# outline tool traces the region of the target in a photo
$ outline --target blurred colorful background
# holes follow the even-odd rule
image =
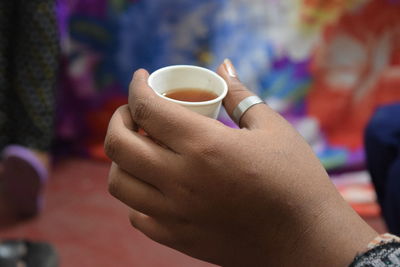
[[[174,64],[194,64],[215,70],[224,58],[230,58],[236,66],[240,79],[252,90],[265,99],[268,104],[291,122],[311,145],[343,195],[361,215],[371,218],[379,216],[379,210],[375,202],[375,196],[364,168],[363,132],[368,121],[376,108],[382,105],[400,101],[400,0],[188,0],[57,0],[57,6],[62,56],[58,92],[57,121],[55,152],[60,158],[75,154],[99,161],[95,165],[107,160],[103,151],[103,142],[109,119],[116,108],[127,102],[127,89],[134,71],[139,68],[144,68],[151,72],[163,66]],[[228,125],[235,126],[223,111],[219,119]],[[198,266],[191,265],[152,264],[130,266]],[[116,264],[103,266],[129,266]]]
[[[225,1],[141,0],[59,0],[58,13],[60,24],[62,52],[62,76],[59,90],[58,140],[72,144],[96,158],[104,158],[101,147],[108,120],[115,107],[126,101],[127,89],[134,70],[144,68],[151,72],[163,66],[174,64],[194,64],[214,69],[226,58],[230,58],[236,66],[241,80],[252,90],[264,98],[273,108],[281,113],[295,125],[315,149],[326,168],[330,170],[345,167],[359,166],[363,162],[362,141],[363,130],[374,109],[380,105],[400,100],[400,35],[400,1],[337,0],[333,1],[303,0],[258,0],[250,2],[242,0]],[[226,114],[222,114],[220,119],[229,124]]]

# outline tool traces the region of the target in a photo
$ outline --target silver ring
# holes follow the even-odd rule
[[[257,96],[253,95],[255,96],[250,96],[242,100],[237,106],[234,110],[232,114],[233,114],[233,119],[238,126],[241,118],[248,109],[257,104],[264,103],[266,103],[264,101]]]

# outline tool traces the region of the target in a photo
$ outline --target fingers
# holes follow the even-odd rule
[[[133,177],[113,163],[110,170],[109,177],[109,192],[115,197],[130,207],[146,214],[161,217],[166,213],[168,209],[166,200],[162,193],[158,189],[153,186]]]
[[[133,80],[130,86],[129,99],[129,107],[133,120],[149,134],[153,138],[154,138],[178,153],[187,143],[191,141],[193,136],[195,136],[205,128],[209,128],[208,126],[211,119],[205,117],[191,111],[175,103],[170,102],[160,97],[149,87],[147,82],[148,74],[145,70],[139,70],[135,72]]]
[[[173,246],[174,236],[170,233],[166,227],[153,218],[134,209],[130,211],[129,219],[133,227],[137,229],[151,239],[159,243],[169,246]]]
[[[250,92],[240,81],[237,76],[236,70],[233,65],[229,59],[225,59],[223,63],[219,67],[217,71],[220,76],[227,82],[228,86],[228,93],[223,103],[228,114],[232,117],[233,111],[241,101],[247,97],[254,95],[254,93]],[[270,118],[274,116],[274,112],[265,104],[257,104],[248,109],[241,118],[238,126],[250,129],[263,129],[268,128],[268,122]]]
[[[108,156],[114,162],[121,168],[138,178],[161,189],[164,185],[174,173],[175,166],[179,165],[180,159],[179,155],[157,144],[147,137],[139,134],[133,131],[134,125],[127,105],[119,108],[114,114],[110,122],[105,141],[105,151]],[[170,173],[170,176],[165,175]]]

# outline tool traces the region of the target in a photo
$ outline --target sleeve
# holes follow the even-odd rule
[[[400,266],[400,238],[389,234],[384,234],[379,236],[369,243],[366,251],[356,256],[350,267],[366,267],[396,266]]]

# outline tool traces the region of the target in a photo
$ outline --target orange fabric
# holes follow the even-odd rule
[[[317,117],[320,121],[322,128],[326,134],[330,143],[336,145],[344,145],[354,149],[362,146],[362,137],[365,126],[373,112],[380,105],[400,101],[400,4],[395,5],[383,0],[376,0],[371,2],[358,12],[343,15],[337,24],[326,29],[324,33],[322,44],[317,50],[312,63],[312,71],[315,77],[315,82],[307,99],[309,115]]]

